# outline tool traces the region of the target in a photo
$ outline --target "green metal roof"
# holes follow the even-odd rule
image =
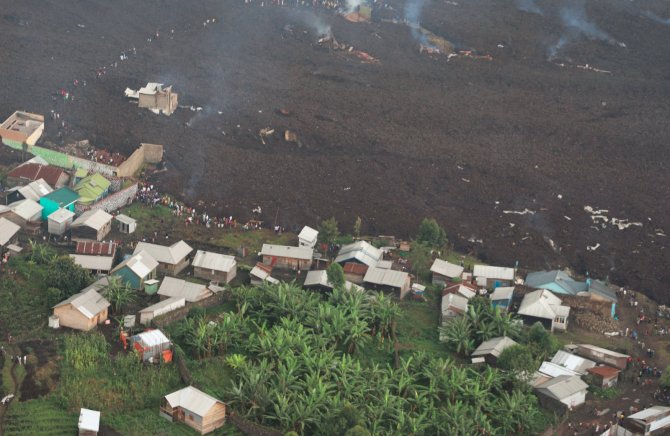
[[[67,187],[64,187],[54,191],[43,197],[48,199],[54,202],[59,204],[60,207],[64,207],[69,205],[73,203],[80,198],[79,194]]]
[[[79,182],[76,186],[75,189],[81,197],[81,202],[84,203],[96,200],[101,197],[106,190],[111,186],[111,182],[103,177],[102,175],[96,173],[86,177]]]
[[[79,178],[83,178],[87,176],[88,175],[88,171],[87,170],[83,168],[80,168],[76,170],[75,177]]]

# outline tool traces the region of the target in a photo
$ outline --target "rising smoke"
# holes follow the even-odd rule
[[[536,4],[536,0],[516,0],[516,4],[518,9],[522,11],[539,15],[544,15],[543,10]]]
[[[363,0],[346,0],[346,9],[347,13],[351,13],[353,12],[362,4]]]
[[[641,10],[640,12],[644,17],[648,18],[657,23],[662,24],[668,26],[670,26],[670,18],[665,19],[659,16],[653,12],[651,11],[645,10]]]
[[[421,17],[423,8],[426,0],[407,0],[404,11],[405,20],[409,27],[413,38],[422,45],[427,46],[434,47],[428,39],[425,33],[421,31],[420,19]]]

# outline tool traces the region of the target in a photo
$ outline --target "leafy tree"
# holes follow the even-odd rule
[[[408,256],[408,260],[410,261],[412,269],[416,275],[424,280],[428,278],[429,273],[432,262],[433,261],[430,247],[424,243],[416,241],[412,245],[411,249]]]
[[[122,310],[129,304],[135,301],[136,297],[135,291],[131,287],[129,283],[122,281],[118,276],[113,276],[109,278],[109,284],[105,291],[105,295],[112,305],[114,312],[118,314]]]
[[[544,360],[555,353],[560,348],[560,344],[555,336],[545,329],[543,325],[539,322],[535,322],[528,331],[528,342],[534,356],[541,360]]]
[[[445,326],[442,327],[442,333],[445,339],[445,342],[450,346],[458,353],[462,355],[469,355],[474,350],[475,346],[474,340],[472,338],[472,330],[471,325],[467,317],[458,317],[447,322]]]
[[[420,225],[417,236],[417,241],[432,247],[443,247],[447,242],[446,231],[439,225],[435,219],[424,218]]]
[[[319,228],[319,233],[318,237],[319,241],[328,244],[332,244],[340,234],[338,226],[338,223],[334,217],[326,220],[321,221]]]
[[[63,292],[63,298],[66,298],[80,291],[92,283],[93,279],[92,275],[86,270],[75,264],[72,258],[68,256],[59,256],[51,261],[48,267],[48,275],[47,284],[51,287],[59,289]]]
[[[360,237],[361,229],[362,225],[362,221],[360,217],[361,216],[357,216],[353,227],[353,232],[356,237]]]
[[[59,289],[54,287],[48,287],[46,293],[46,298],[47,306],[49,309],[53,307],[60,302],[64,300],[63,296],[63,292]]]
[[[345,277],[343,269],[341,265],[337,263],[333,262],[326,270],[328,283],[330,283],[334,288],[339,289],[343,289],[345,285]]]
[[[498,366],[503,369],[509,370],[518,373],[532,374],[537,368],[535,360],[530,349],[526,345],[516,344],[504,349],[497,361]]]

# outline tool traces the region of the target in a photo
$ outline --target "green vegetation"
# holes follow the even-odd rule
[[[504,349],[497,361],[497,365],[502,369],[508,370],[518,374],[525,374],[530,375],[536,370],[537,364],[530,349],[526,345],[518,344]]]
[[[340,234],[338,226],[338,223],[333,216],[333,218],[328,219],[321,222],[318,229],[319,233],[318,236],[318,240],[323,243],[330,244],[334,243]]]
[[[614,399],[620,397],[621,393],[617,388],[613,387],[591,387],[590,389],[594,396],[604,399]]]
[[[49,435],[58,435],[77,434],[77,427],[79,411],[73,412],[68,412],[57,404],[54,400],[37,399],[24,402],[14,401],[9,409],[9,414],[6,418],[4,425],[4,435],[9,436],[14,435],[18,436]]]
[[[419,244],[424,244],[430,247],[439,248],[444,247],[448,242],[445,230],[439,225],[435,219],[424,218],[420,224],[416,240]]]
[[[124,308],[136,300],[136,293],[128,282],[123,283],[120,278],[116,276],[109,277],[109,284],[104,291],[104,295],[111,304],[115,314],[121,313]]]
[[[396,367],[390,365],[393,333],[396,324],[405,324],[400,307],[383,294],[366,294],[334,290],[328,297],[308,292],[286,283],[255,288],[243,287],[232,290],[236,308],[235,312],[188,319],[171,328],[174,339],[200,360],[191,363],[195,381],[204,382],[210,392],[227,402],[232,409],[253,422],[303,434],[452,434],[534,432],[542,428],[542,419],[534,396],[520,388],[505,374],[488,367],[481,373],[471,367],[463,367],[439,354],[408,350],[401,356]],[[435,336],[434,319],[428,316],[427,324],[432,323]],[[216,370],[225,361],[225,370]],[[370,354],[380,356],[371,360]]]

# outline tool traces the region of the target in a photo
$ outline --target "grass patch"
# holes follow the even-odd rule
[[[430,300],[426,302],[405,301],[400,303],[402,310],[402,314],[398,321],[397,329],[398,331],[398,340],[402,349],[420,350],[444,354],[449,354],[445,345],[439,342],[438,325],[438,316],[435,308]]]
[[[4,435],[54,435],[77,434],[78,417],[78,413],[69,413],[52,401],[44,399],[23,402],[13,401],[9,409],[8,415],[5,420],[4,429]]]
[[[264,243],[271,243],[281,245],[295,245],[296,236],[291,233],[283,233],[279,235],[268,229],[260,229],[262,230],[238,231],[228,231],[221,235],[215,239],[215,244],[219,246],[233,250],[236,250],[241,247],[247,247],[250,251],[250,255],[255,255],[255,253],[260,251]]]
[[[155,207],[150,207],[140,203],[134,203],[120,212],[137,220],[137,232],[141,234],[147,234],[167,228],[174,227],[177,223],[178,219],[168,207],[159,205]]]

